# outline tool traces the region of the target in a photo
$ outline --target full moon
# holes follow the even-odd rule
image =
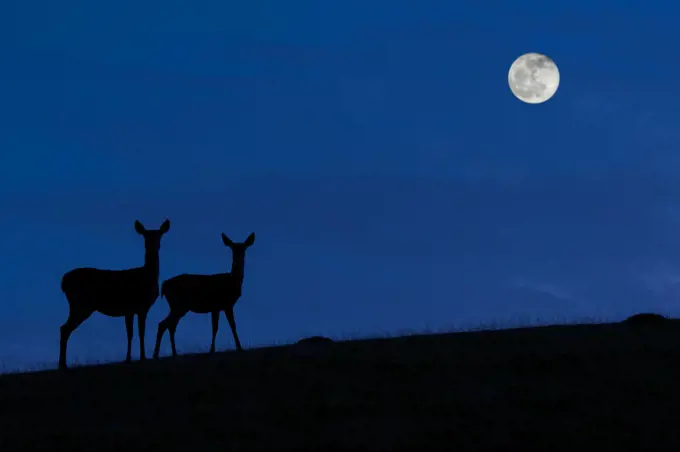
[[[560,77],[558,69],[554,61],[549,57],[545,55],[537,53],[527,53],[516,59],[511,66],[508,75],[508,80],[509,86],[514,95],[520,100],[530,104],[536,104],[545,102],[551,98],[557,91],[560,81]]]

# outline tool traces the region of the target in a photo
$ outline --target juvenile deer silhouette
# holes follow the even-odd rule
[[[158,230],[146,230],[138,220],[134,222],[135,229],[144,239],[146,252],[144,266],[123,270],[105,270],[94,268],[77,268],[66,273],[62,279],[61,287],[69,303],[69,317],[61,327],[59,368],[66,369],[66,353],[68,340],[73,331],[95,312],[114,317],[125,317],[127,336],[127,349],[126,362],[131,362],[131,344],[133,336],[133,323],[135,314],[137,314],[140,346],[140,360],[146,359],[144,342],[147,313],[158,297],[159,261],[159,253],[161,238],[170,228],[170,223],[167,219]]]
[[[165,297],[170,308],[170,312],[166,318],[159,323],[154,353],[154,358],[158,358],[162,337],[167,329],[169,332],[173,357],[177,356],[175,341],[175,334],[178,323],[189,311],[196,313],[210,313],[212,321],[212,339],[210,353],[215,353],[215,341],[219,325],[219,314],[223,310],[231,328],[237,349],[242,350],[236,328],[233,309],[242,292],[246,250],[255,242],[255,234],[251,233],[244,243],[234,243],[222,232],[222,239],[225,245],[232,250],[232,272],[208,275],[182,274],[169,279],[162,284],[161,297]]]

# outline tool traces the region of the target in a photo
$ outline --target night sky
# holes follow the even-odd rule
[[[230,270],[232,252],[222,244],[221,232],[239,242],[255,231],[258,240],[247,252],[243,295],[235,309],[240,338],[246,347],[285,342],[316,334],[344,338],[489,325],[511,326],[525,322],[565,322],[583,319],[617,320],[640,310],[680,315],[680,139],[679,84],[680,4],[662,0],[634,1],[339,1],[180,2],[8,0],[0,6],[0,334],[0,368],[56,365],[60,326],[68,315],[68,305],[59,285],[63,274],[74,267],[129,268],[143,264],[143,240],[134,230],[135,219],[154,230],[168,217],[173,225],[161,242],[161,280],[182,273],[216,273]],[[506,80],[513,59],[526,52],[547,53],[559,67],[562,82],[555,96],[545,104],[527,105],[513,97]],[[71,336],[68,359],[83,362],[123,360],[127,343],[123,319],[95,314]],[[188,314],[178,326],[179,352],[207,351],[210,343],[210,315]],[[152,352],[157,322],[169,312],[165,300],[158,299],[148,316],[147,355]],[[227,322],[221,316],[218,349],[234,348]],[[139,356],[136,330],[132,358]],[[167,336],[161,353],[170,352]]]

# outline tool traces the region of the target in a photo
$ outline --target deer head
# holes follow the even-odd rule
[[[166,219],[158,230],[147,230],[137,219],[134,224],[136,232],[143,236],[147,253],[157,253],[160,249],[160,244],[162,236],[170,230],[170,221]]]

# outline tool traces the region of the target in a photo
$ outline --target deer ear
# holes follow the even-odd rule
[[[135,229],[138,234],[143,235],[146,231],[144,226],[137,220],[136,220],[134,224]]]
[[[233,243],[224,233],[221,234],[223,242],[226,246],[230,247],[234,244]]]
[[[247,247],[249,247],[254,244],[255,238],[255,234],[254,232],[250,234],[244,243]]]
[[[170,222],[167,218],[163,223],[160,228],[161,233],[164,234],[168,232],[170,228]]]

